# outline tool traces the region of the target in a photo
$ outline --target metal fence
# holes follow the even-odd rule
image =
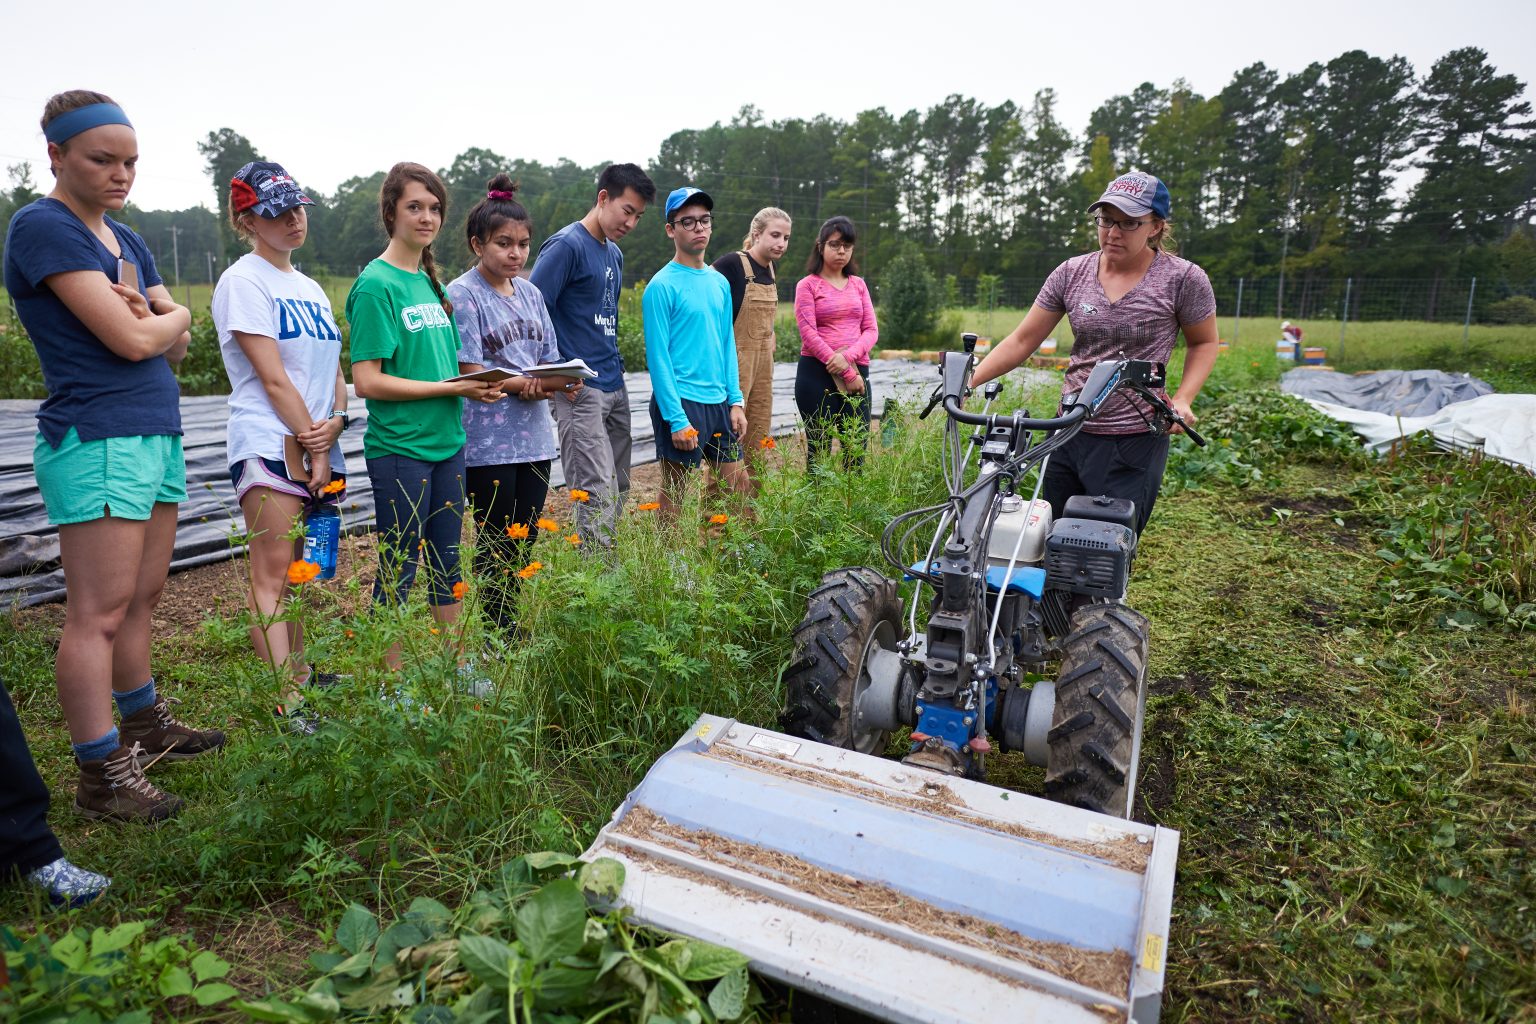
[[[1402,320],[1456,323],[1504,322],[1509,317],[1498,304],[1516,295],[1536,299],[1536,281],[1516,282],[1473,277],[1409,279],[1357,277],[1323,278],[1277,277],[1212,279],[1219,313],[1221,317],[1308,320]],[[947,278],[944,284],[951,304],[974,308],[1025,308],[1033,302],[1042,282],[984,276],[972,278]]]

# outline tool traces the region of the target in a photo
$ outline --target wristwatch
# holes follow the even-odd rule
[[[342,431],[346,431],[350,426],[351,420],[345,410],[333,410],[331,414],[331,418],[335,418],[340,417],[343,421]]]

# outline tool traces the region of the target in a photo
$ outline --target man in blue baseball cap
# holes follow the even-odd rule
[[[725,277],[704,262],[713,224],[713,198],[697,187],[685,186],[670,192],[665,203],[665,230],[674,243],[675,257],[650,281],[642,300],[647,359],[653,391],[649,409],[663,478],[659,500],[663,517],[676,516],[686,474],[707,459],[732,492],[745,493],[748,485],[738,441],[747,428],[744,401],[740,388],[730,287]]]

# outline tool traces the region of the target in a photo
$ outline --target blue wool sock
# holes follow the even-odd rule
[[[120,744],[118,728],[114,727],[105,734],[97,739],[85,743],[73,744],[73,749],[77,758],[82,762],[99,760],[103,759],[117,749]]]
[[[157,699],[155,682],[152,676],[149,681],[140,687],[130,691],[114,691],[113,696],[120,715],[125,718],[145,708],[153,705]]]

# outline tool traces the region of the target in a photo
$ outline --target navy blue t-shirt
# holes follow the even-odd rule
[[[613,241],[600,242],[578,221],[551,235],[543,244],[529,278],[544,296],[562,358],[581,358],[599,375],[588,384],[608,393],[623,387],[623,363],[617,347],[618,298],[621,290],[623,253]]]
[[[100,270],[114,283],[118,276],[117,259],[64,203],[44,197],[16,212],[10,223],[5,244],[4,283],[39,356],[48,395],[38,412],[40,434],[56,449],[74,426],[81,441],[137,435],[180,435],[179,386],[168,361],[162,356],[135,362],[115,354],[92,334],[43,281],[46,277],[67,271]],[[146,244],[132,229],[107,219],[125,258],[137,264],[141,293],[162,282]]]

